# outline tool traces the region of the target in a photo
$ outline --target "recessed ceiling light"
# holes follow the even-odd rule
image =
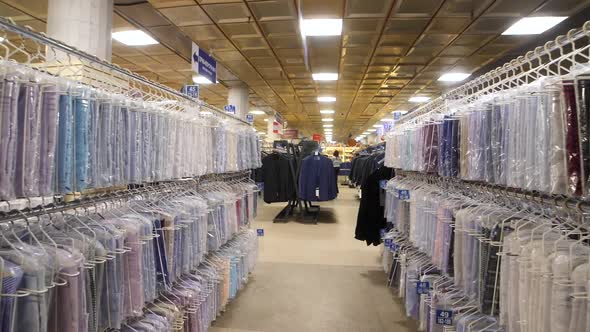
[[[128,46],[136,46],[151,45],[158,44],[158,42],[150,36],[144,32],[140,30],[129,30],[125,31],[121,31],[112,33],[112,38]]]
[[[331,96],[321,96],[316,99],[318,100],[316,101],[325,103],[328,102],[335,102],[336,100],[336,98]]]
[[[194,75],[193,78],[192,77],[194,83],[201,84],[212,84],[212,82],[210,80],[203,76],[198,75]]]
[[[501,35],[529,35],[540,34],[550,29],[561,22],[568,18],[567,17],[561,16],[550,16],[546,17],[526,17],[521,19],[515,23]]]
[[[371,133],[368,131],[361,133],[364,135],[368,135]]]
[[[342,19],[301,19],[301,31],[302,35],[307,36],[336,36],[341,35],[342,31]]]
[[[331,128],[334,126],[331,124],[324,124],[323,127],[326,128]]]
[[[415,103],[421,103],[426,102],[430,100],[430,97],[420,96],[410,97],[409,101]]]
[[[312,76],[313,80],[320,81],[334,81],[338,79],[338,73],[313,73]]]
[[[266,118],[262,121],[267,122],[268,122],[268,118]]]
[[[253,110],[248,112],[251,114],[256,115],[260,115],[267,114],[264,111],[258,110]]]
[[[320,113],[323,114],[333,114],[336,112],[333,110],[325,109],[327,110],[320,110]]]
[[[376,124],[372,126],[375,128],[381,128],[384,126],[380,124]]]
[[[321,120],[324,122],[332,122],[335,120],[331,118],[325,118]]]
[[[464,73],[445,73],[439,77],[438,81],[453,82],[459,82],[464,80],[468,78],[472,74]]]
[[[367,131],[371,133],[376,131],[376,129],[371,129],[367,130]]]
[[[380,120],[384,122],[390,122],[395,120],[392,118],[384,118]]]
[[[4,37],[0,37],[0,42],[2,42],[6,39]]]

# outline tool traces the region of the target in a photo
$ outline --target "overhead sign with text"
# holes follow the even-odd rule
[[[192,56],[191,58],[192,68],[196,75],[204,77],[214,84],[217,80],[216,75],[217,67],[216,60],[209,54],[202,49],[194,43],[192,45]]]

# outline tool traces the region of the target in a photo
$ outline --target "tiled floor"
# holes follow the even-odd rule
[[[416,331],[415,322],[406,320],[404,307],[393,297],[385,286],[386,277],[380,265],[379,248],[367,246],[353,237],[358,207],[358,201],[353,190],[341,186],[341,194],[337,200],[330,202],[322,202],[319,225],[303,224],[295,221],[272,224],[272,218],[283,208],[282,204],[261,204],[255,228],[264,228],[265,236],[260,239],[260,253],[259,262],[247,286],[227,308],[225,313],[215,322],[211,332],[393,332]]]

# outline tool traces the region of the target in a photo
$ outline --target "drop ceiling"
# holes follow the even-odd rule
[[[571,16],[590,6],[590,0],[294,0],[158,0],[140,1],[114,0],[113,31],[140,28],[151,34],[161,44],[134,48],[114,41],[112,62],[177,89],[191,80],[190,57],[191,40],[211,53],[219,62],[219,84],[204,86],[201,95],[208,103],[218,106],[226,104],[229,86],[245,83],[249,86],[251,105],[262,109],[279,111],[288,121],[290,127],[299,128],[304,134],[322,133],[321,108],[334,108],[334,139],[343,140],[350,134],[356,136],[394,110],[408,110],[416,106],[406,100],[415,95],[435,97],[454,85],[437,81],[439,76],[447,71],[475,72],[500,59],[511,50],[531,40],[535,36],[502,36],[502,32],[521,17],[532,15],[543,16]],[[45,32],[47,18],[47,0],[1,0],[0,16],[9,16],[18,23]],[[301,38],[298,21],[302,18],[343,18],[342,36]],[[339,72],[339,80],[332,82],[313,81],[311,73],[322,72]],[[338,100],[331,104],[318,104],[317,96],[334,95]],[[266,126],[259,115],[255,124],[261,129]]]

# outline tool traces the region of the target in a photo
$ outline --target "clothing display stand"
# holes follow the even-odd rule
[[[298,181],[301,169],[301,155],[299,147],[289,142],[286,147],[287,154],[288,154],[294,158],[296,165],[296,169],[291,169],[293,184],[295,188],[296,198],[288,201],[287,205],[277,214],[273,220],[273,223],[283,222],[287,222],[289,218],[295,215],[295,209],[299,208],[299,214],[304,221],[310,220],[315,224],[317,224],[318,217],[320,209],[320,206],[314,205],[309,201],[300,200],[299,189],[299,185]]]

